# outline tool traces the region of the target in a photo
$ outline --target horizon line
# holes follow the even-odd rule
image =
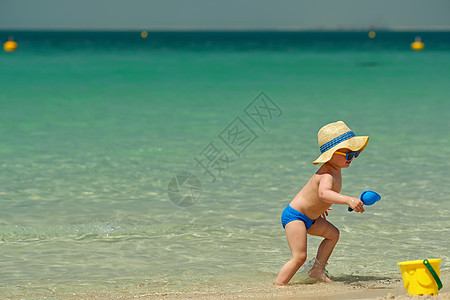
[[[32,31],[71,32],[140,32],[144,31],[153,32],[231,32],[360,32],[375,31],[412,32],[416,31],[423,32],[443,32],[450,31],[450,26],[430,26],[422,27],[404,26],[382,27],[367,27],[337,26],[339,27],[303,28],[284,27],[282,28],[214,28],[192,27],[149,28],[135,28],[137,27],[129,28],[44,28],[4,28],[0,27],[0,31]]]

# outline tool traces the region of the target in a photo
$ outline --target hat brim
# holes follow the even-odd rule
[[[324,163],[330,160],[336,150],[340,149],[345,148],[352,150],[350,151],[356,151],[360,150],[362,152],[367,145],[367,144],[369,140],[369,136],[356,136],[340,143],[321,154],[316,160],[312,162],[315,166],[316,165],[320,163]]]

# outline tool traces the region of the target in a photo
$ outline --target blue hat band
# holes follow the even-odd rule
[[[355,134],[351,131],[349,131],[337,137],[321,146],[320,145],[320,149],[321,153],[323,153],[342,142],[347,140],[355,136]]]

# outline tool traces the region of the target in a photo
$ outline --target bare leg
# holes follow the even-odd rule
[[[290,221],[285,227],[286,235],[289,247],[292,253],[292,257],[281,269],[278,275],[274,284],[277,285],[286,285],[304,263],[306,261],[307,249],[307,236],[305,224],[301,221]]]
[[[309,277],[316,278],[325,282],[330,282],[332,281],[325,272],[325,266],[335,246],[339,239],[339,230],[333,225],[329,222],[324,219],[325,218],[320,217],[315,223],[307,232],[312,235],[321,236],[325,238],[321,243],[318,250],[314,266],[312,268],[308,273]]]

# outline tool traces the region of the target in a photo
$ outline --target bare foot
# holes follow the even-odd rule
[[[308,276],[312,278],[317,279],[324,282],[328,283],[333,281],[326,273],[324,270],[318,270],[314,268],[313,268],[309,271],[308,272]]]
[[[272,285],[279,286],[286,286],[286,284],[281,283],[274,281],[276,282],[272,283]]]
[[[279,282],[274,282],[272,285],[276,287],[286,287],[286,284],[278,283]]]

